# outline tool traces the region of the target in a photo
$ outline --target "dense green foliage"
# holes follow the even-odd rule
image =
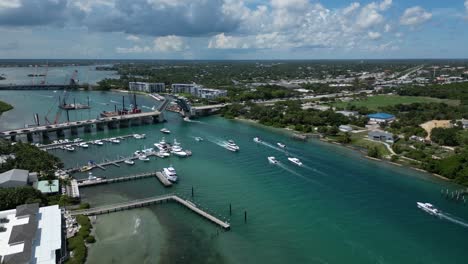
[[[468,82],[463,82],[461,83],[457,83],[441,85],[420,86],[416,86],[402,87],[396,90],[399,95],[418,96],[425,96],[444,99],[449,99],[460,100],[461,104],[468,105]]]
[[[367,156],[374,158],[381,158],[382,156],[382,155],[377,147],[373,146],[369,147]]]
[[[326,133],[334,135],[339,132],[337,126],[344,124],[354,124],[360,126],[364,125],[367,119],[365,118],[352,118],[341,115],[332,111],[318,111],[310,109],[305,110],[301,108],[301,102],[297,101],[289,101],[285,102],[278,102],[271,106],[267,106],[255,104],[248,104],[244,105],[236,104],[226,107],[222,111],[222,116],[229,118],[233,118],[239,116],[254,120],[258,120],[260,124],[277,127],[292,127],[298,131],[307,133],[312,132],[314,127],[323,127],[326,129]]]
[[[433,128],[431,132],[431,140],[436,143],[440,145],[451,146],[459,146],[461,142],[458,142],[458,133],[462,131],[461,130],[460,128]]]
[[[85,263],[87,255],[87,248],[84,242],[93,243],[95,242],[95,238],[89,235],[91,231],[92,226],[88,217],[83,215],[79,215],[75,218],[80,226],[78,233],[73,237],[68,239],[68,249],[73,252],[73,256],[65,263],[70,264],[81,264]]]
[[[39,191],[30,186],[23,186],[25,187],[5,188],[0,188],[0,211],[9,209],[13,209],[17,206],[27,203],[39,203],[42,205],[47,205],[47,198]]]
[[[2,101],[0,101],[0,115],[4,112],[8,111],[14,108],[13,107],[13,106],[9,104]]]
[[[452,179],[456,182],[464,185],[468,185],[468,147],[463,149],[458,153],[456,154],[441,160],[435,160],[428,158],[424,164],[424,168],[429,171],[435,173],[439,174],[445,177]]]
[[[48,178],[53,178],[53,172],[56,170],[54,169],[64,167],[60,160],[56,157],[46,152],[41,150],[35,146],[25,143],[19,143],[11,145],[5,142],[0,142],[0,154],[14,154],[15,158],[13,159],[8,159],[5,163],[0,166],[0,172],[4,172],[14,168],[19,169],[23,169],[28,170],[31,172],[39,172],[41,176]]]

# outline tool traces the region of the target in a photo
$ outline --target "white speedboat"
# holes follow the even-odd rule
[[[269,162],[269,163],[273,164],[277,164],[280,162],[273,156],[271,156],[267,158]]]
[[[77,143],[82,141],[83,140],[79,138],[76,138],[72,141],[75,143]]]
[[[423,210],[432,215],[438,215],[439,213],[438,209],[435,208],[432,204],[428,203],[417,202],[417,207]]]
[[[226,143],[225,148],[231,151],[236,152],[240,150],[239,146],[237,146],[233,140],[228,140],[227,145]]]
[[[139,156],[143,154],[142,151],[138,150],[134,152],[135,157],[136,156]]]
[[[198,141],[203,141],[203,138],[199,137],[195,137],[195,140]]]
[[[282,143],[278,142],[277,145],[282,148],[286,148],[286,145]]]
[[[136,139],[144,139],[145,138],[145,134],[135,134],[132,136]]]
[[[165,138],[163,137],[160,142],[156,143],[154,143],[155,148],[156,147],[161,151],[166,151],[167,153],[168,149],[168,145],[165,141]]]
[[[304,164],[297,158],[295,158],[289,157],[288,160],[293,163],[299,166],[301,166]]]
[[[113,138],[109,139],[110,142],[115,144],[119,144],[120,142],[120,140],[116,138]]]
[[[166,134],[170,134],[172,132],[166,128],[163,128],[159,131]]]
[[[150,160],[146,155],[142,154],[138,157],[139,160],[144,161],[149,161]]]
[[[101,146],[104,144],[101,140],[95,140],[93,143],[96,145]]]
[[[68,151],[72,152],[76,149],[71,145],[66,145],[62,148]]]
[[[187,155],[188,154],[184,151],[183,150],[179,143],[178,143],[175,138],[174,140],[174,144],[171,149],[171,153],[177,156],[182,157],[186,157]]]
[[[260,138],[256,137],[254,137],[253,141],[257,143],[261,143],[262,141]]]
[[[80,143],[77,145],[83,148],[87,148],[90,146],[86,143],[82,142],[83,143]]]
[[[127,159],[123,162],[129,165],[133,165],[136,163],[134,161],[130,159]]]
[[[162,173],[168,180],[172,182],[176,182],[178,179],[177,173],[176,173],[175,169],[171,166],[167,168],[164,168],[162,172]]]

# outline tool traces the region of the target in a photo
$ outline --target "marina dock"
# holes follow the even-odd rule
[[[151,197],[149,198],[132,201],[111,205],[102,206],[84,210],[71,211],[71,216],[82,215],[91,216],[95,215],[106,214],[135,208],[139,208],[151,205],[165,202],[174,201],[180,204],[213,223],[221,227],[226,230],[230,230],[230,224],[226,222],[219,219],[205,211],[199,208],[194,204],[175,195],[162,195],[164,196]]]
[[[75,142],[71,141],[67,142],[55,143],[39,146],[40,149],[48,151],[49,150],[58,149],[66,145],[70,145],[74,147],[77,147],[80,143],[84,143],[92,145],[94,141],[99,140],[104,142],[108,142],[111,138],[105,138],[101,139],[97,139],[86,141]],[[130,138],[134,137],[133,136],[133,134],[128,134],[130,135],[126,135],[114,137],[113,138],[123,139]]]
[[[93,185],[107,184],[126,181],[134,180],[152,177],[156,176],[163,185],[167,187],[172,185],[172,183],[168,181],[165,177],[160,178],[160,177],[156,175],[159,173],[157,172],[147,172],[149,173],[144,173],[127,176],[120,177],[107,179],[95,180],[86,180],[86,179],[78,181],[78,187],[83,188],[81,187],[95,186]]]
[[[89,171],[95,168],[99,168],[103,170],[106,170],[105,166],[113,165],[119,167],[120,167],[120,163],[124,162],[126,160],[138,160],[138,156],[132,155],[134,156],[125,157],[121,157],[115,160],[104,160],[100,163],[95,163],[90,166],[86,165],[65,169],[64,171],[69,174],[81,171],[84,172],[84,171]],[[148,157],[154,156],[159,157],[158,152],[154,152],[145,154]],[[82,169],[87,168],[86,170]]]

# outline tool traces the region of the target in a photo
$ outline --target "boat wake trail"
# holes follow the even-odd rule
[[[38,96],[49,98],[53,98],[55,96],[49,95],[41,95],[39,94]]]
[[[318,170],[314,168],[312,168],[306,165],[301,166],[306,169],[314,172],[321,175],[326,176],[328,175],[324,172],[319,170]]]
[[[115,103],[119,104],[121,103],[113,100],[110,100],[111,103]]]
[[[458,224],[464,227],[468,228],[468,223],[464,221],[463,220],[449,214],[448,213],[440,212],[438,216],[453,223]]]
[[[142,104],[142,108],[149,109],[150,109],[152,108],[147,106],[143,105]]]
[[[281,163],[275,165],[294,175],[305,180],[315,184],[321,185],[320,183],[316,181],[309,178],[305,177],[302,175],[289,168],[283,164]]]
[[[260,142],[260,144],[261,144],[268,147],[283,153],[287,153],[287,151],[281,148],[274,146],[274,145],[264,141]]]

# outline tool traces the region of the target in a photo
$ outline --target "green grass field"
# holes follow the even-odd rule
[[[10,110],[14,108],[9,104],[1,101],[0,102],[0,114],[2,114],[2,113]]]
[[[440,99],[436,98],[424,97],[406,96],[390,95],[378,95],[376,96],[369,97],[363,100],[357,100],[349,102],[338,102],[333,104],[334,107],[338,107],[345,108],[349,104],[354,105],[360,107],[364,106],[372,110],[378,110],[379,107],[382,107],[399,104],[424,103],[429,103],[433,102],[438,103],[445,103],[449,105],[459,105],[460,101],[458,100]]]

